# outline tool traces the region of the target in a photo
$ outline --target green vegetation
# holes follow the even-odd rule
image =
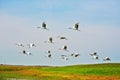
[[[112,64],[101,64],[87,65],[80,65],[72,66],[58,67],[48,67],[40,69],[37,70],[39,70],[53,72],[60,72],[65,73],[76,74],[91,75],[119,75],[120,73],[120,64],[114,64],[116,63]]]
[[[110,78],[120,79],[120,63],[109,63],[107,64],[99,64],[83,65],[77,65],[69,66],[55,67],[51,67],[47,66],[49,67],[35,66],[19,66],[5,65],[1,65],[0,68],[0,80],[3,80],[12,78],[30,80],[72,80],[75,76],[75,79],[73,80],[78,80],[82,79],[86,80],[87,79],[91,79],[97,77],[96,80],[98,77],[103,79],[104,80],[109,78],[112,79]]]

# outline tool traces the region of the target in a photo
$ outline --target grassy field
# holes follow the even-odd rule
[[[25,66],[9,65],[1,65],[0,68],[0,80],[120,80],[120,63],[108,63],[104,64],[97,64],[85,65],[81,65],[65,66],[60,67],[44,66]]]

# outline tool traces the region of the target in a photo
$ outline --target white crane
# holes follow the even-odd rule
[[[51,54],[50,52],[48,55],[48,56],[50,59],[52,55]]]
[[[68,60],[68,57],[65,55],[61,55],[61,59]]]
[[[97,55],[93,55],[93,59],[99,60],[97,59],[99,59],[99,56]]]
[[[77,53],[72,53],[71,56],[76,57],[77,57],[81,54]]]
[[[61,40],[69,40],[64,36],[59,36],[57,37]]]
[[[26,52],[27,55],[32,55],[32,53],[30,52]]]
[[[41,27],[36,27],[38,28],[42,28],[43,29],[50,30],[48,29],[47,28],[46,24],[47,23],[43,22]]]
[[[54,38],[50,37],[49,36],[48,41],[44,41],[46,44],[46,42],[49,43],[53,43],[53,39]]]
[[[69,28],[67,29],[71,29],[75,30],[80,31],[79,28],[79,23],[77,23],[72,27],[74,28]]]
[[[18,44],[14,44],[21,47],[23,47],[25,46],[21,43],[16,43]]]
[[[49,43],[53,43],[53,38],[51,37],[49,37],[48,41]]]
[[[27,50],[23,50],[22,53],[28,55],[33,55],[31,53],[26,51]]]
[[[67,45],[64,45],[63,47],[58,50],[69,51],[67,49]]]
[[[28,44],[29,49],[30,48],[35,47],[37,46],[33,43],[32,43]]]
[[[110,61],[112,60],[108,57],[106,57],[102,60],[105,61]]]
[[[97,52],[94,52],[89,55],[93,56],[96,56],[97,54]]]

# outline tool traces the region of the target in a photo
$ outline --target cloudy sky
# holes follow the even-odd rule
[[[82,64],[103,63],[103,58],[107,56],[111,57],[111,62],[120,62],[120,4],[119,6],[120,2],[119,0],[0,0],[0,54],[0,63],[10,64],[31,65],[65,65]],[[76,22],[80,22],[80,31],[69,30],[68,27],[73,27]],[[39,26],[41,26],[42,21],[45,21],[49,30],[50,31],[35,28]],[[95,60],[91,58],[90,53],[92,53],[93,52],[97,52],[99,56],[99,60]],[[64,45],[68,45],[68,48],[69,52],[61,51],[57,49]],[[24,55],[20,53],[24,49],[31,52],[34,55],[30,56]],[[81,54],[78,58],[74,58],[70,56],[70,53],[74,53],[72,52],[77,52]],[[49,37],[53,37],[54,44],[50,44],[44,43]],[[67,61],[61,60],[60,54],[61,56],[62,54],[66,54],[68,56],[69,60]],[[46,57],[47,53],[46,52],[47,50],[51,50],[52,55],[52,59],[50,59]],[[57,38],[57,36],[65,36],[69,39],[67,41],[63,40],[62,41]],[[26,45],[30,43],[35,43],[37,46],[30,49]],[[17,43],[22,43],[26,46],[23,48],[19,47],[15,45]]]

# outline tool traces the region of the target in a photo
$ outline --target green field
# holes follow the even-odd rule
[[[82,65],[65,66],[56,67],[50,66],[25,66],[9,65],[1,65],[0,68],[0,80],[17,80],[15,79],[20,80],[120,80],[120,63],[108,63],[104,64],[98,64]]]

